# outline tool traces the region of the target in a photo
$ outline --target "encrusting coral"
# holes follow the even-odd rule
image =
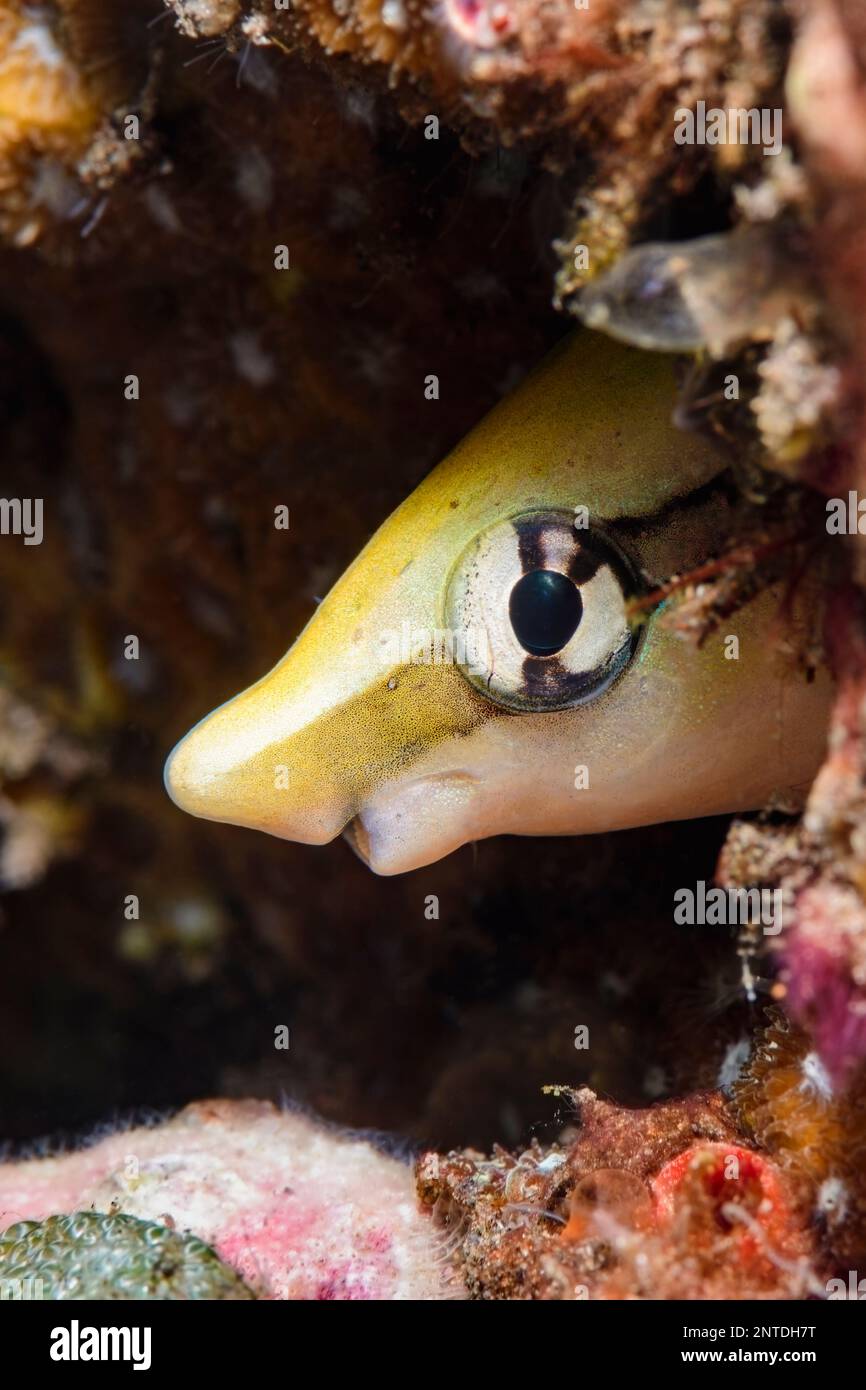
[[[418,1194],[443,1226],[452,1231],[456,1259],[473,1297],[546,1300],[802,1298],[823,1288],[816,1271],[814,1237],[795,1202],[794,1191],[779,1165],[751,1147],[744,1147],[720,1094],[707,1092],[635,1112],[618,1107],[586,1090],[562,1093],[575,1109],[574,1124],[554,1147],[536,1144],[519,1155],[498,1150],[489,1158],[473,1152],[422,1155],[418,1165]]]
[[[43,1280],[45,1297],[93,1298],[110,1283],[117,1298],[430,1299],[460,1297],[460,1284],[444,1258],[441,1237],[415,1208],[409,1166],[358,1137],[329,1132],[299,1114],[282,1113],[264,1102],[214,1102],[192,1105],[166,1123],[116,1132],[77,1152],[0,1165],[0,1279]]]

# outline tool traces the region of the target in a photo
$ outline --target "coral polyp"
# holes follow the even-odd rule
[[[194,1237],[124,1215],[86,1211],[15,1224],[0,1234],[0,1278],[6,1288],[21,1283],[25,1296],[56,1300],[95,1300],[206,1299],[235,1300],[252,1299],[254,1295],[228,1266],[222,1264],[212,1249]]]

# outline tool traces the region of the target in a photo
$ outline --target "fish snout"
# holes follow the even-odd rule
[[[398,658],[394,661],[371,660],[358,645],[335,640],[319,625],[317,617],[282,661],[265,678],[207,716],[179,742],[166,763],[165,786],[177,806],[193,815],[247,827],[308,844],[325,844],[334,838],[389,785],[402,782],[433,749],[472,729],[488,715],[484,702],[453,664],[433,665]]]
[[[181,809],[198,817],[241,826],[309,844],[325,844],[337,836],[352,813],[349,787],[333,782],[310,761],[310,729],[303,729],[280,738],[262,712],[256,717],[236,709],[234,700],[208,716],[183,737],[167,759],[164,783],[173,801]]]

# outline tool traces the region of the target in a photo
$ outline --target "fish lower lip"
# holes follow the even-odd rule
[[[388,876],[409,871],[435,861],[475,837],[476,817],[474,803],[479,784],[473,774],[461,770],[427,775],[383,789],[369,800],[344,828],[343,835],[362,862],[375,873]]]
[[[367,867],[370,867],[370,849],[369,836],[360,817],[356,815],[343,829],[343,837],[355,853]]]

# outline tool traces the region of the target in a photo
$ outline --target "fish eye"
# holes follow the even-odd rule
[[[447,619],[458,664],[469,682],[495,703],[518,711],[552,711],[570,708],[600,696],[622,672],[635,654],[638,639],[627,618],[627,601],[639,586],[636,571],[618,546],[596,527],[576,527],[570,512],[548,510],[530,512],[499,522],[472,540],[450,578],[446,599]]]

